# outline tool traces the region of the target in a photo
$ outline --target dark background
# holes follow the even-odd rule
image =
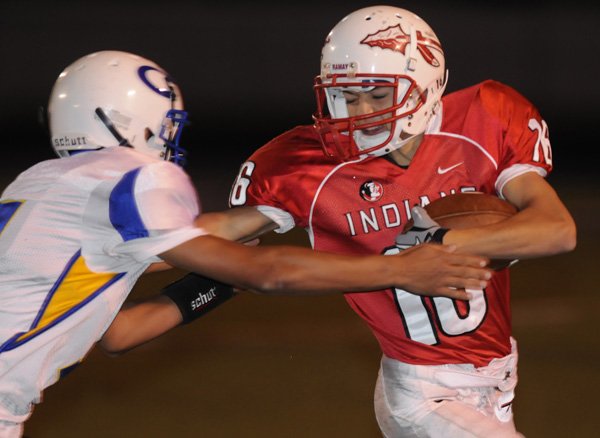
[[[114,49],[135,52],[156,61],[172,74],[182,86],[187,107],[194,121],[184,135],[193,152],[192,173],[208,160],[224,161],[228,168],[235,167],[252,150],[273,136],[296,124],[309,123],[314,106],[312,79],[318,72],[320,49],[329,29],[348,12],[373,3],[356,1],[336,2],[302,1],[287,5],[263,0],[248,3],[225,1],[218,2],[109,0],[98,2],[4,0],[0,8],[0,57],[3,61],[0,89],[3,137],[9,144],[28,145],[17,147],[15,153],[29,160],[52,155],[35,123],[37,106],[45,105],[51,87],[60,70],[81,56],[97,50]],[[592,170],[600,153],[592,142],[600,91],[598,80],[600,41],[600,6],[578,6],[573,2],[518,2],[486,3],[463,1],[405,1],[397,5],[416,11],[433,27],[444,46],[450,76],[448,91],[459,89],[489,78],[500,80],[516,88],[537,105],[549,124],[558,173]]]
[[[318,73],[320,48],[327,33],[345,14],[374,2],[236,2],[148,1],[50,2],[4,0],[0,6],[0,148],[0,188],[33,162],[53,156],[44,131],[37,124],[37,107],[45,104],[53,82],[64,67],[87,53],[107,49],[131,51],[156,61],[178,80],[193,122],[184,133],[183,140],[191,152],[189,171],[197,185],[205,210],[225,209],[227,193],[241,161],[263,142],[296,124],[309,123],[314,106],[311,79]],[[25,431],[31,438],[79,436],[135,436],[378,437],[371,404],[379,351],[368,330],[337,296],[317,298],[269,298],[245,295],[189,327],[183,328],[120,358],[110,359],[93,350],[84,366],[47,392],[45,402],[36,409]],[[513,268],[514,326],[521,348],[520,382],[516,407],[518,428],[531,437],[593,436],[600,423],[596,414],[597,401],[591,397],[600,389],[597,370],[599,344],[595,322],[599,308],[597,259],[599,195],[596,166],[599,157],[596,130],[598,124],[600,29],[600,7],[572,2],[486,2],[464,1],[408,1],[395,3],[419,14],[434,28],[443,45],[450,74],[448,92],[491,78],[510,84],[535,103],[549,125],[556,171],[549,178],[575,217],[579,227],[579,247],[574,253],[533,261],[525,261]],[[171,278],[162,275],[143,282],[133,296],[142,296]],[[292,233],[284,242],[306,244],[302,234]]]

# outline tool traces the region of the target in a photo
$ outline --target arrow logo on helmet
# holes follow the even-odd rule
[[[405,54],[406,47],[410,42],[410,35],[404,32],[399,24],[376,32],[368,35],[359,43],[378,48],[391,50]],[[431,38],[424,37],[421,31],[416,31],[417,41],[417,49],[427,63],[435,67],[439,67],[440,63],[431,49],[442,52],[441,44],[437,41]]]

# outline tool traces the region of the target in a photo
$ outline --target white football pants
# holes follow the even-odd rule
[[[439,438],[511,438],[524,437],[515,430],[511,406],[517,381],[517,361],[518,357],[515,339],[511,339],[513,353],[503,358],[495,359],[486,367],[477,368],[468,364],[432,366],[414,365],[408,364],[383,356],[375,390],[375,412],[380,429],[386,438]]]

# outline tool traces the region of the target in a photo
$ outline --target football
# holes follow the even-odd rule
[[[516,214],[517,210],[513,205],[495,196],[478,192],[469,192],[450,195],[437,199],[424,207],[427,212],[432,219],[439,223],[442,227],[452,229],[462,229],[488,225],[496,223],[506,219]],[[495,259],[490,261],[490,267],[496,270],[504,268],[510,265],[511,260],[503,260]],[[406,229],[409,229],[412,225],[412,221],[407,224]]]
[[[512,216],[517,212],[516,208],[511,204],[495,196],[477,192],[455,194],[440,198],[428,204],[425,208],[430,217],[440,224],[443,227],[461,229],[493,224]]]

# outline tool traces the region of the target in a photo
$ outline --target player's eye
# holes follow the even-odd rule
[[[357,103],[359,99],[357,95],[353,93],[344,92],[344,99],[346,100],[346,104],[351,105]]]
[[[385,88],[381,88],[373,90],[370,94],[371,98],[377,100],[385,99],[390,97],[391,96],[391,92],[387,87]]]

